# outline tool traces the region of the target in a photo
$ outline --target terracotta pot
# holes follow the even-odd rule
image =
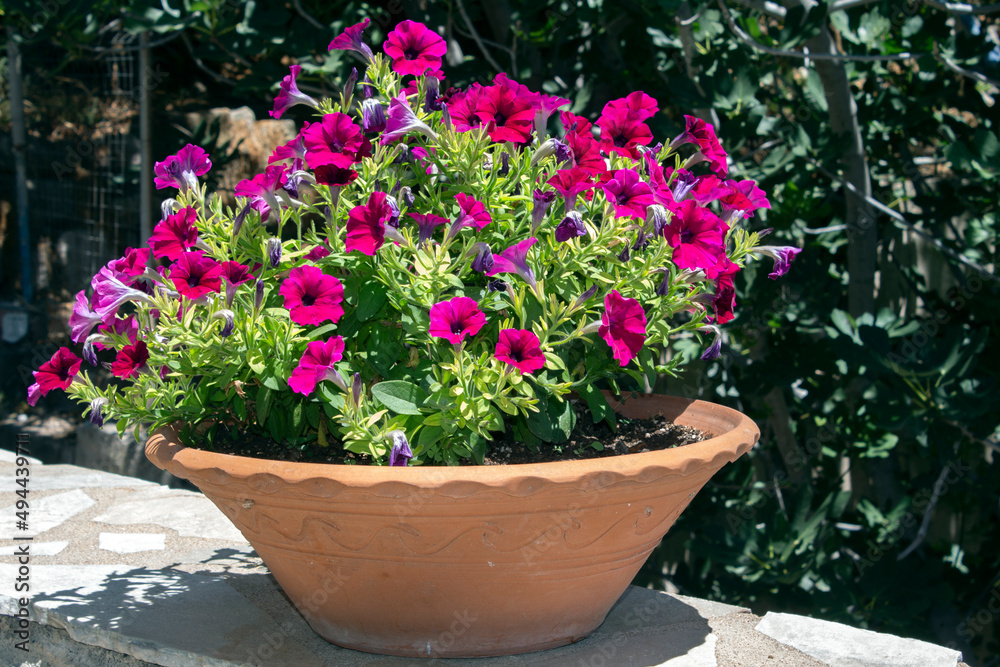
[[[183,447],[169,427],[150,436],[145,453],[155,465],[197,485],[241,530],[284,590],[315,631],[332,643],[358,650],[400,656],[468,657],[513,654],[551,648],[583,639],[598,627],[648,556],[696,493],[717,470],[750,449],[760,435],[757,426],[740,412],[710,403],[662,396],[644,396],[615,407],[625,417],[644,418],[660,415],[716,435],[708,441],[668,450],[589,460],[522,465],[400,468],[279,462],[221,454]]]

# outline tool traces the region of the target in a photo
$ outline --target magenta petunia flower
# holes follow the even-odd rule
[[[330,255],[331,253],[330,249],[325,245],[317,245],[311,249],[304,258],[306,260],[304,261],[315,262]]]
[[[516,143],[527,142],[532,132],[535,113],[530,103],[516,93],[510,86],[494,85],[485,88],[477,103],[475,112],[492,140],[498,142],[510,141]]]
[[[278,202],[277,193],[285,186],[287,179],[284,166],[276,164],[266,167],[264,173],[242,181],[235,187],[235,195],[249,197],[252,207],[260,213],[262,221],[266,221],[273,211],[276,215],[282,205]]]
[[[181,295],[190,299],[196,299],[206,294],[220,291],[221,287],[222,267],[217,262],[200,251],[186,253],[175,263],[171,266],[169,276],[176,289]]]
[[[610,156],[613,152],[637,161],[640,157],[637,149],[639,145],[648,145],[652,140],[653,136],[648,126],[644,123],[635,119],[628,110],[620,109],[606,109],[597,122],[600,132],[600,147]]]
[[[371,193],[366,205],[355,206],[349,213],[348,221],[346,227],[347,233],[345,246],[348,252],[357,250],[367,255],[374,255],[384,243],[386,228],[386,223],[393,214],[392,208],[388,202],[386,193],[377,191]]]
[[[535,131],[540,137],[545,136],[549,118],[562,107],[567,106],[571,104],[571,100],[555,96],[542,93],[538,93],[537,100],[533,105],[535,112],[534,125]]]
[[[500,331],[495,353],[497,359],[518,369],[523,373],[531,373],[542,368],[546,361],[545,356],[541,349],[539,339],[531,330],[511,329],[505,329]]]
[[[133,279],[143,275],[148,264],[150,253],[150,248],[127,248],[123,257],[117,260],[113,260],[109,265],[112,270],[125,275]]]
[[[465,132],[482,125],[482,120],[476,112],[480,100],[485,94],[485,88],[477,83],[473,83],[469,88],[450,97],[446,104],[450,117],[456,131]]]
[[[574,133],[567,133],[564,139],[571,153],[571,157],[566,166],[570,168],[580,168],[593,175],[602,173],[608,168],[605,159],[601,156],[599,144],[592,137]]]
[[[321,122],[311,124],[304,132],[304,142],[306,150],[306,162],[311,169],[330,164],[344,168],[350,167],[356,160],[358,151],[362,148],[361,128],[348,116],[342,113],[336,112],[324,115]]]
[[[342,188],[352,182],[358,177],[358,173],[353,169],[337,167],[333,165],[324,165],[314,169],[314,175],[317,183],[326,185],[332,187]]]
[[[759,189],[753,180],[727,181],[723,185],[727,192],[718,199],[722,205],[724,214],[729,215],[730,222],[741,216],[745,218],[751,218],[757,209],[764,208],[770,209],[770,204],[763,190]]]
[[[604,299],[605,311],[602,315],[602,323],[599,329],[599,334],[612,348],[614,357],[623,367],[638,354],[644,343],[646,335],[646,318],[642,308],[636,299],[624,298],[616,290],[612,290]]]
[[[624,110],[636,121],[640,122],[652,117],[656,114],[658,110],[657,101],[653,98],[642,91],[635,91],[623,98],[613,100],[607,103],[602,111],[602,116],[609,111],[618,110]]]
[[[527,252],[537,241],[536,237],[531,237],[505,249],[500,255],[494,255],[494,266],[485,274],[491,277],[500,273],[513,273],[519,275],[534,289],[536,285],[536,279],[533,271],[527,263]]]
[[[118,351],[115,361],[111,365],[110,370],[114,376],[125,379],[136,377],[145,367],[150,357],[148,350],[147,345],[144,341],[140,340],[133,344],[124,347]]]
[[[90,300],[86,296],[85,290],[82,290],[76,294],[73,310],[68,322],[71,332],[71,340],[75,343],[79,343],[85,339],[89,334],[93,327],[102,323],[103,319],[96,311],[92,309]]]
[[[307,120],[296,137],[286,144],[276,147],[268,159],[268,164],[271,164],[289,159],[293,159],[293,170],[297,170],[301,169],[305,159],[305,153],[304,132],[311,125]]]
[[[492,218],[482,202],[464,193],[459,193],[454,196],[460,206],[460,212],[458,216],[452,224],[448,232],[448,238],[455,236],[462,227],[474,227],[477,231],[481,230],[492,222]]]
[[[573,208],[578,194],[591,190],[594,186],[590,172],[580,167],[574,167],[569,169],[562,169],[546,181],[550,185],[560,194],[564,197],[567,211]]]
[[[723,182],[715,176],[707,173],[706,175],[696,176],[694,184],[688,191],[690,198],[696,201],[703,206],[711,202],[719,199],[729,193]]]
[[[450,300],[437,303],[430,308],[430,326],[428,332],[431,336],[444,338],[456,345],[461,343],[466,336],[475,336],[486,323],[485,315],[479,310],[477,301],[467,297],[456,297]]]
[[[592,129],[592,123],[584,117],[576,115],[570,112],[564,111],[560,113],[560,119],[567,137],[571,134],[577,134],[582,137],[589,138],[593,138]]]
[[[156,225],[148,242],[154,257],[176,261],[189,248],[193,247],[198,239],[198,231],[195,223],[198,214],[194,208],[187,207],[170,216],[165,220]]]
[[[319,103],[312,97],[303,93],[297,88],[296,79],[302,67],[298,65],[291,65],[289,74],[282,78],[278,95],[275,97],[273,109],[268,113],[272,118],[279,119],[291,107],[298,104],[305,104],[314,108],[319,108]]]
[[[699,146],[701,153],[708,161],[712,170],[720,176],[725,176],[727,172],[727,156],[718,139],[713,125],[693,116],[685,115],[686,129],[672,141],[671,146],[675,147],[685,143],[693,143]]]
[[[98,327],[98,333],[106,334],[111,333],[120,336],[125,336],[131,343],[135,343],[138,337],[138,333],[139,329],[138,322],[132,314],[125,318],[116,318],[109,324],[103,324]],[[101,342],[95,340],[95,347],[99,350],[107,349],[112,346],[102,344]]]
[[[345,346],[342,336],[330,337],[326,342],[313,341],[308,344],[306,350],[300,359],[299,365],[293,370],[288,380],[289,386],[293,392],[309,396],[313,392],[317,384],[325,380],[331,380],[344,387],[344,382],[335,368],[335,364],[342,359]]]
[[[188,144],[175,155],[170,156],[162,162],[155,163],[154,168],[155,175],[154,182],[157,189],[175,187],[182,191],[197,187],[198,183],[197,177],[204,175],[211,169],[211,162],[205,150],[192,144]]]
[[[343,299],[343,286],[337,278],[324,274],[319,268],[309,265],[292,269],[288,278],[284,280],[278,292],[284,297],[284,307],[290,311],[290,319],[298,325],[316,325],[328,320],[336,323],[344,313],[341,303]]]
[[[725,255],[724,240],[728,227],[710,211],[700,206],[694,201],[689,199],[681,203],[675,210],[672,222],[663,229],[663,234],[670,246],[674,248],[672,259],[680,269],[704,270],[707,277],[714,278],[718,275],[717,262]]]
[[[396,141],[412,131],[417,131],[432,139],[436,138],[436,133],[425,123],[419,120],[406,101],[405,95],[402,94],[391,99],[385,129],[380,136],[379,143],[383,145]]]
[[[225,279],[226,299],[227,307],[231,307],[233,302],[237,286],[244,284],[254,279],[254,277],[250,272],[250,268],[235,261],[226,261],[220,264],[221,270],[221,276]]]
[[[28,389],[28,401],[30,405],[34,406],[40,396],[44,396],[52,390],[59,389],[65,390],[71,385],[79,372],[82,360],[66,347],[60,347],[49,360],[41,365],[38,370],[33,372],[35,383]]]
[[[439,226],[450,223],[448,219],[434,214],[422,214],[409,212],[408,215],[415,220],[418,226],[418,244],[423,244],[432,237],[435,229]]]
[[[348,27],[339,35],[332,40],[328,47],[328,51],[337,50],[352,50],[360,54],[366,62],[371,60],[373,56],[371,49],[363,40],[363,31],[370,25],[370,19],[366,18],[361,22]]]
[[[712,304],[716,323],[722,325],[734,319],[735,291],[733,280],[734,275],[740,270],[739,266],[723,255],[715,267],[717,276],[716,291],[714,295]]]
[[[615,207],[615,218],[624,217],[633,217],[645,220],[648,206],[654,203],[653,191],[649,184],[641,180],[639,174],[633,170],[627,169],[616,170],[613,178],[601,186],[608,201]]]
[[[438,70],[441,65],[441,59],[447,52],[447,45],[444,39],[421,23],[404,19],[388,36],[382,47],[386,55],[393,59],[392,68],[397,74],[421,76],[428,70]]]

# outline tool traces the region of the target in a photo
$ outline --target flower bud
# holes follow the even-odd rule
[[[224,325],[219,335],[224,338],[232,334],[234,327],[234,313],[229,310],[220,310],[213,315],[214,318],[224,320]]]
[[[531,159],[531,165],[535,166],[547,157],[555,155],[557,162],[563,162],[571,158],[569,147],[565,143],[553,137],[550,137],[543,142],[536,150]]]
[[[360,403],[362,390],[362,385],[360,375],[357,371],[354,375],[352,386],[352,396],[355,408],[360,407]]]
[[[661,236],[663,229],[668,225],[667,212],[662,205],[654,204],[647,207],[647,223],[651,224],[655,236]]]
[[[396,198],[391,195],[385,195],[385,202],[393,212],[389,215],[389,219],[384,222],[386,224],[399,230],[399,202],[396,201]]]
[[[533,195],[532,222],[531,234],[533,235],[540,225],[544,218],[549,207],[556,197],[556,192],[552,190],[543,191],[541,190],[534,190]]]
[[[489,282],[487,286],[488,291],[492,293],[493,292],[506,291],[508,286],[506,282],[498,279]]]
[[[480,242],[473,245],[476,249],[476,255],[472,262],[471,267],[476,272],[485,273],[492,269],[495,263],[494,257],[487,243]]]
[[[352,71],[345,82],[343,88],[343,94],[345,99],[349,99],[353,95],[354,89],[359,77],[358,71],[356,67],[352,67]]]
[[[593,285],[577,298],[570,309],[572,313],[582,306],[597,293],[597,285]]]
[[[368,99],[374,97],[375,93],[375,89],[368,74],[366,73],[360,85],[360,95],[362,99]]]
[[[393,445],[390,454],[389,466],[403,467],[407,466],[408,461],[413,457],[413,453],[403,432],[398,430],[388,431],[387,435],[391,438]]]
[[[408,209],[413,207],[415,199],[410,186],[403,186],[399,192],[399,201]]]
[[[100,334],[91,334],[85,341],[82,348],[82,357],[90,366],[97,366],[98,360],[94,345],[97,339],[101,339],[101,343],[110,342],[106,337]]]
[[[383,106],[376,98],[364,99],[361,104],[362,120],[362,128],[365,133],[379,133],[386,129],[386,118]]]
[[[90,402],[90,408],[89,421],[93,424],[99,427],[102,427],[104,423],[104,417],[102,411],[103,406],[108,403],[108,399],[101,397],[97,397]]]
[[[255,292],[254,307],[255,311],[260,311],[263,302],[264,290],[264,284],[262,279],[258,279],[255,286]]]
[[[169,216],[174,214],[180,207],[178,202],[172,198],[168,198],[161,203],[161,221],[165,221]]]
[[[587,236],[587,230],[582,219],[582,215],[576,210],[568,212],[564,218],[556,228],[555,233],[555,238],[557,242],[566,242],[573,238]]]
[[[438,78],[433,76],[426,76],[425,79],[426,88],[424,110],[427,113],[441,110],[444,105],[440,100],[440,82]]]
[[[247,215],[251,209],[249,201],[238,213],[233,220],[233,229],[232,233],[234,238],[238,235]]]
[[[282,254],[282,244],[279,238],[273,238],[268,239],[267,246],[267,255],[271,268],[277,268],[280,262]]]

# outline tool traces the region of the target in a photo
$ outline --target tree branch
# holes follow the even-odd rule
[[[196,55],[189,39],[186,34],[182,33],[181,38],[191,57],[195,65],[211,77],[215,81],[232,86],[236,86],[235,82],[213,71]]]
[[[471,34],[473,39],[489,64],[497,73],[505,71],[496,61],[485,47],[483,42],[471,21],[465,8],[462,0],[455,0],[458,9],[466,26]]]
[[[914,541],[902,552],[897,557],[897,562],[903,560],[909,555],[922,543],[925,538],[935,509],[943,490],[946,477],[950,469],[947,464],[941,471],[934,485],[932,495],[924,514],[922,521]]]
[[[325,30],[329,27],[323,25],[303,8],[301,4],[301,0],[293,0],[293,5],[297,12],[301,16],[315,27],[321,30]]]

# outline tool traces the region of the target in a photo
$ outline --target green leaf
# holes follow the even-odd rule
[[[613,411],[607,402],[602,392],[591,383],[587,383],[576,390],[587,403],[595,424],[609,418],[609,416],[613,415]]]
[[[387,297],[385,287],[377,283],[377,286],[365,288],[363,292],[359,296],[356,312],[357,319],[362,322],[366,321],[378,312],[385,303]]]
[[[265,387],[261,387],[257,393],[256,408],[258,423],[266,423],[274,398],[274,392]]]
[[[372,395],[390,410],[398,414],[405,414],[416,415],[420,414],[420,408],[427,399],[426,393],[418,386],[412,383],[401,380],[390,380],[376,383],[372,388]]]

